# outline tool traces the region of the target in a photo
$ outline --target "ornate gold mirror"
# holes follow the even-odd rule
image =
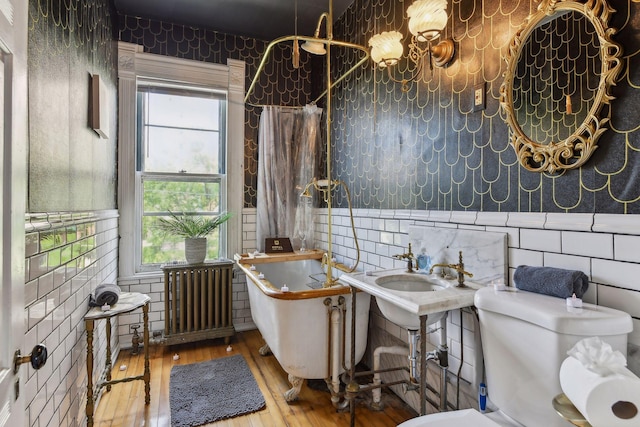
[[[506,56],[507,66],[500,92],[500,103],[511,131],[512,144],[523,167],[531,171],[548,173],[552,174],[583,165],[597,147],[597,140],[605,130],[610,117],[599,117],[603,106],[613,99],[610,92],[621,70],[622,47],[610,38],[617,30],[608,26],[610,15],[616,11],[603,0],[587,0],[583,2],[571,0],[542,0],[536,11],[528,17],[512,38]]]

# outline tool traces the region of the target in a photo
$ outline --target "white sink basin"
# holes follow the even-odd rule
[[[423,275],[412,273],[400,273],[379,277],[375,280],[375,284],[385,289],[406,293],[424,293],[437,292],[446,289],[450,284],[443,280],[439,280],[437,283]],[[418,330],[420,327],[420,321],[418,316],[402,308],[398,305],[381,297],[376,297],[376,301],[381,312],[387,319],[398,325],[411,330]],[[432,313],[427,316],[426,326],[442,319],[447,311]]]
[[[482,286],[471,282],[466,282],[467,287],[462,288],[456,287],[456,280],[444,280],[436,275],[426,275],[418,273],[406,273],[403,269],[381,270],[370,273],[343,274],[339,280],[374,296],[383,315],[389,320],[398,325],[407,329],[416,330],[420,328],[420,317],[427,314],[426,325],[434,323],[442,319],[447,311],[473,305],[474,292]]]
[[[450,285],[447,281],[443,280],[434,281],[434,280],[426,276],[413,273],[395,274],[379,277],[375,279],[375,284],[384,288],[396,291],[411,292],[423,292],[436,291],[444,289]]]

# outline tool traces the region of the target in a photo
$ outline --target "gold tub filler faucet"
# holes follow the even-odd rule
[[[467,287],[464,283],[464,274],[470,277],[473,277],[473,274],[464,270],[464,265],[463,260],[462,251],[459,251],[459,264],[449,264],[441,263],[435,264],[429,269],[429,274],[432,274],[435,267],[449,268],[454,269],[457,273],[458,283],[457,287]]]
[[[415,272],[414,271],[413,262],[415,260],[417,261],[413,253],[412,252],[412,247],[410,242],[408,245],[408,252],[403,254],[400,254],[392,255],[392,258],[399,259],[399,260],[406,259],[407,259],[407,268],[406,272],[411,273]]]

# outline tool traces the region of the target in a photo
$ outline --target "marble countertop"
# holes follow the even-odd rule
[[[340,280],[358,289],[389,302],[413,314],[420,316],[474,305],[474,293],[484,285],[465,280],[466,287],[456,287],[457,279],[449,280],[443,279],[436,274],[428,275],[417,273],[406,273],[405,269],[390,269],[388,270],[379,270],[368,273],[342,274]],[[382,287],[376,284],[376,279],[387,276],[400,275],[400,274],[422,276],[437,284],[446,285],[445,289],[429,292],[417,292],[394,290]]]

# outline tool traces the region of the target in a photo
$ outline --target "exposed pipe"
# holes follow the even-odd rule
[[[355,336],[356,314],[356,299],[357,289],[351,285],[350,292],[352,298],[351,303],[351,347],[350,358],[351,364],[348,371],[348,381],[344,392],[339,394],[345,397],[348,403],[350,412],[350,427],[355,427],[355,400],[360,392],[372,390],[372,392],[383,387],[388,387],[401,384],[412,390],[416,389],[418,386],[407,379],[404,379],[383,384],[381,383],[376,384],[374,383],[362,386],[356,382],[356,377],[364,375],[374,374],[374,382],[377,374],[394,371],[402,370],[409,371],[409,367],[402,367],[383,369],[376,369],[366,372],[355,372]],[[436,403],[425,394],[427,389],[438,396],[439,392],[426,383],[426,375],[423,375],[424,380],[419,381],[421,401],[421,415],[424,415],[424,407],[427,401],[436,408]],[[421,325],[421,354],[426,354],[426,315],[420,317]],[[426,372],[426,357],[420,357],[421,372]],[[403,347],[400,351],[404,354],[408,354],[408,350]],[[436,357],[434,352],[430,352],[432,358]],[[384,350],[379,350],[379,352],[384,352]]]
[[[439,407],[440,411],[447,411],[447,384],[448,386],[447,376],[449,363],[448,362],[447,327],[447,322],[448,312],[445,312],[445,314],[440,321],[441,326],[440,331],[440,345],[437,351],[437,358],[441,369],[440,396],[440,403]]]
[[[346,365],[347,356],[346,337],[347,326],[346,323],[346,310],[345,298],[341,295],[341,302],[340,302],[342,309],[343,322],[342,327],[342,362],[341,360],[343,370],[347,375],[349,371]],[[355,313],[352,317],[352,321],[355,321]],[[355,341],[356,340],[352,339],[353,344],[351,345],[355,345]]]
[[[333,286],[338,282],[339,277],[333,277],[333,268],[348,273],[355,272],[360,261],[360,248],[355,226],[352,207],[351,196],[349,189],[345,182],[340,180],[329,181],[328,179],[318,179],[314,176],[313,180],[306,185],[299,197],[311,197],[310,189],[312,188],[322,193],[323,201],[327,203],[328,223],[328,248],[322,257],[321,264],[322,268],[327,267],[326,273],[326,279],[322,287],[329,287]],[[341,263],[336,262],[332,255],[331,244],[332,238],[330,209],[332,192],[336,190],[339,186],[342,186],[346,194],[348,205],[352,234],[354,241],[356,252],[356,259],[354,264],[349,267]],[[329,169],[326,174],[330,174]],[[329,154],[330,148],[327,148]]]
[[[333,1],[329,0],[329,11],[324,13],[319,18],[314,38],[296,35],[281,37],[269,43],[251,83],[244,97],[245,104],[252,105],[248,101],[257,83],[271,51],[278,44],[287,41],[297,42],[301,40],[313,44],[322,44],[326,46],[325,62],[326,86],[325,91],[313,101],[313,104],[326,95],[325,111],[326,133],[326,181],[328,186],[333,185],[331,174],[331,139],[332,117],[332,88],[366,62],[370,56],[368,48],[354,43],[333,40]],[[334,82],[332,82],[331,69],[331,46],[337,46],[351,48],[359,51],[363,54],[362,58]],[[337,280],[332,278],[333,273],[332,268],[334,266],[332,248],[333,243],[332,228],[332,206],[331,193],[325,199],[327,211],[327,258],[328,262],[327,279],[324,286],[333,286]],[[324,39],[319,38],[320,29],[323,21],[325,21],[326,35]],[[358,260],[359,258],[359,247],[358,249]],[[355,271],[355,267],[350,271]]]
[[[374,374],[372,384],[375,388],[372,389],[372,408],[379,411],[381,408],[380,401],[381,403],[381,378],[379,370],[380,366],[380,358],[381,354],[392,354],[396,355],[409,356],[409,349],[403,346],[388,346],[390,347],[381,346],[374,349],[374,359],[373,368]]]
[[[325,382],[331,394],[331,402],[336,409],[344,409],[347,402],[341,399],[340,388],[340,374],[339,370],[341,365],[340,359],[341,355],[339,330],[341,319],[344,324],[344,316],[341,316],[341,306],[344,305],[344,297],[338,298],[338,307],[334,306],[331,298],[327,297],[322,301],[327,309],[327,374],[325,378]]]
[[[333,309],[332,305],[332,301],[330,297],[328,297],[323,300],[323,304],[325,305],[327,313],[327,346],[326,344],[327,352],[327,375],[325,378],[329,378],[331,374],[332,370],[332,343],[333,339],[332,316]]]
[[[456,387],[456,410],[459,409],[460,395],[460,381],[461,371],[463,366],[464,360],[464,309],[461,309],[460,312],[460,343],[460,364],[457,372]]]
[[[350,427],[355,427],[355,399],[360,390],[359,389],[359,385],[355,380],[355,346],[356,300],[357,291],[355,287],[350,286],[352,318],[351,327],[351,340],[352,344],[350,350],[350,380],[345,389],[346,395],[349,402],[350,416]]]
[[[425,415],[426,413],[426,377],[427,377],[426,373],[427,361],[425,356],[426,354],[426,327],[427,315],[423,315],[419,317],[420,327],[420,353],[422,357],[420,357],[420,367],[421,377],[419,382],[420,384],[420,416]]]
[[[447,329],[446,320],[448,316],[448,311],[444,316],[440,321],[440,344],[436,350],[430,352],[426,352],[426,327],[427,315],[420,316],[420,367],[419,374],[413,374],[420,386],[420,415],[426,415],[426,401],[435,406],[439,407],[440,411],[446,411],[448,406],[447,399],[448,348],[447,343]],[[435,391],[427,383],[427,360],[432,360],[437,361],[441,371],[441,378],[440,391],[434,393],[440,397],[439,405],[433,403],[426,395],[426,390]],[[409,339],[410,347],[415,347],[416,331],[412,335],[410,330]],[[410,355],[410,365],[413,362]]]
[[[363,57],[353,66],[331,84],[330,88],[332,88],[347,77],[362,65],[366,63],[370,56],[367,48],[353,43],[336,40],[330,40],[319,38],[296,35],[290,35],[281,37],[270,42],[266,49],[252,82],[245,95],[244,102],[248,105],[262,107],[256,104],[250,103],[249,99],[258,82],[261,73],[268,60],[270,54],[274,47],[281,43],[295,40],[317,42],[337,46],[356,49],[362,53]],[[329,91],[326,88],[311,104],[315,104],[326,95],[329,95]]]
[[[332,117],[332,108],[331,91],[332,85],[331,80],[331,44],[327,43],[326,47],[325,66],[327,96],[325,104],[326,134],[326,178],[329,183],[332,183],[331,168],[331,139]],[[333,239],[332,232],[332,205],[331,194],[326,200],[327,212],[327,250],[329,265],[326,284],[331,287],[332,281],[332,261],[333,257],[332,248]],[[333,1],[330,0],[328,15],[324,18],[331,18],[325,20],[326,31],[328,40],[332,39]]]
[[[417,361],[418,349],[417,345],[420,338],[417,330],[408,330],[408,344],[409,342],[408,356],[410,379],[411,383],[417,383],[420,377],[420,373],[418,371]]]
[[[332,308],[331,317],[332,338],[331,347],[331,388],[332,396],[331,400],[333,405],[338,408],[340,401],[337,395],[340,389],[340,337],[338,332],[340,328],[340,312],[338,307]]]
[[[346,317],[345,298],[341,296],[338,299],[338,306],[332,305],[333,301],[329,298],[325,298],[324,302],[327,307],[329,323],[328,334],[328,373],[330,374],[325,381],[331,393],[331,401],[334,407],[339,410],[346,408],[348,402],[340,392],[340,367],[344,365],[344,354],[345,332]],[[339,333],[340,327],[340,323],[342,323],[342,338]]]

